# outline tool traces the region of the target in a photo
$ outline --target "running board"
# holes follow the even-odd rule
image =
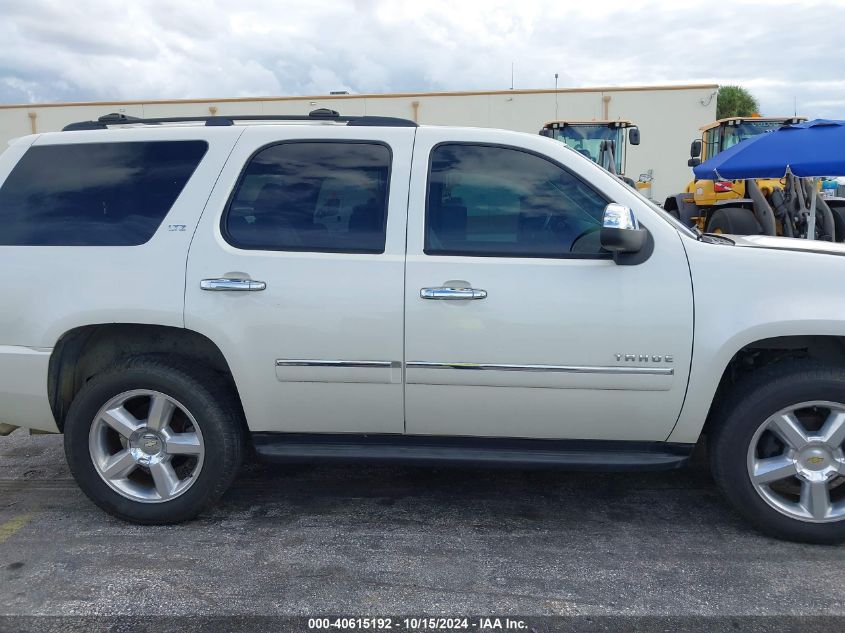
[[[683,466],[691,454],[694,444],[654,442],[544,440],[459,437],[449,438],[422,436],[268,433],[252,433],[255,450],[260,459],[275,462],[382,462],[442,465],[452,464],[491,467],[521,467],[558,468],[568,470],[603,470],[614,471],[670,470]]]

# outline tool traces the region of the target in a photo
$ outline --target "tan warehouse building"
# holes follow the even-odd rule
[[[11,105],[0,105],[0,147],[13,138],[35,132],[57,131],[71,122],[95,119],[107,113],[118,112],[137,117],[197,116],[264,114],[304,114],[316,108],[330,108],[344,115],[377,115],[410,118],[422,124],[493,127],[536,133],[545,122],[556,119],[580,120],[627,119],[639,126],[642,138],[640,146],[628,148],[626,173],[635,179],[642,174],[651,179],[651,189],[646,191],[654,200],[662,201],[666,195],[680,190],[691,177],[687,163],[690,141],[699,135],[698,127],[716,119],[716,85],[685,85],[681,86],[663,86],[457,92],[238,98],[181,100],[153,100]]]

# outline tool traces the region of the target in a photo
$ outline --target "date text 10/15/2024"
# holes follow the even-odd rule
[[[510,630],[514,631],[527,630],[528,626],[524,620],[505,617],[479,617],[475,618],[463,617],[404,617],[400,618],[388,617],[320,617],[308,619],[308,630],[373,630],[377,631],[390,630],[423,631],[427,630],[436,631],[461,630],[487,631]]]

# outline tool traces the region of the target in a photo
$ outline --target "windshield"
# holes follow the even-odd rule
[[[777,129],[783,125],[783,121],[745,121],[737,125],[723,126],[722,139],[720,150],[725,150],[747,139],[771,130]]]
[[[571,148],[589,158],[595,163],[599,163],[600,145],[603,140],[615,140],[615,168],[617,174],[622,174],[624,159],[624,128],[614,128],[601,124],[579,124],[577,125],[568,125],[552,130],[554,138],[563,142]]]

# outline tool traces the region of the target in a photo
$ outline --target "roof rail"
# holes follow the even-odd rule
[[[408,119],[378,116],[341,116],[337,111],[323,108],[311,111],[308,115],[237,115],[215,116],[143,118],[135,117],[120,113],[111,113],[100,117],[95,121],[84,121],[72,123],[65,126],[62,131],[96,130],[105,129],[113,125],[131,125],[135,124],[152,125],[167,123],[203,122],[205,126],[232,126],[237,121],[330,121],[345,123],[349,126],[413,127],[417,127],[416,123]]]

